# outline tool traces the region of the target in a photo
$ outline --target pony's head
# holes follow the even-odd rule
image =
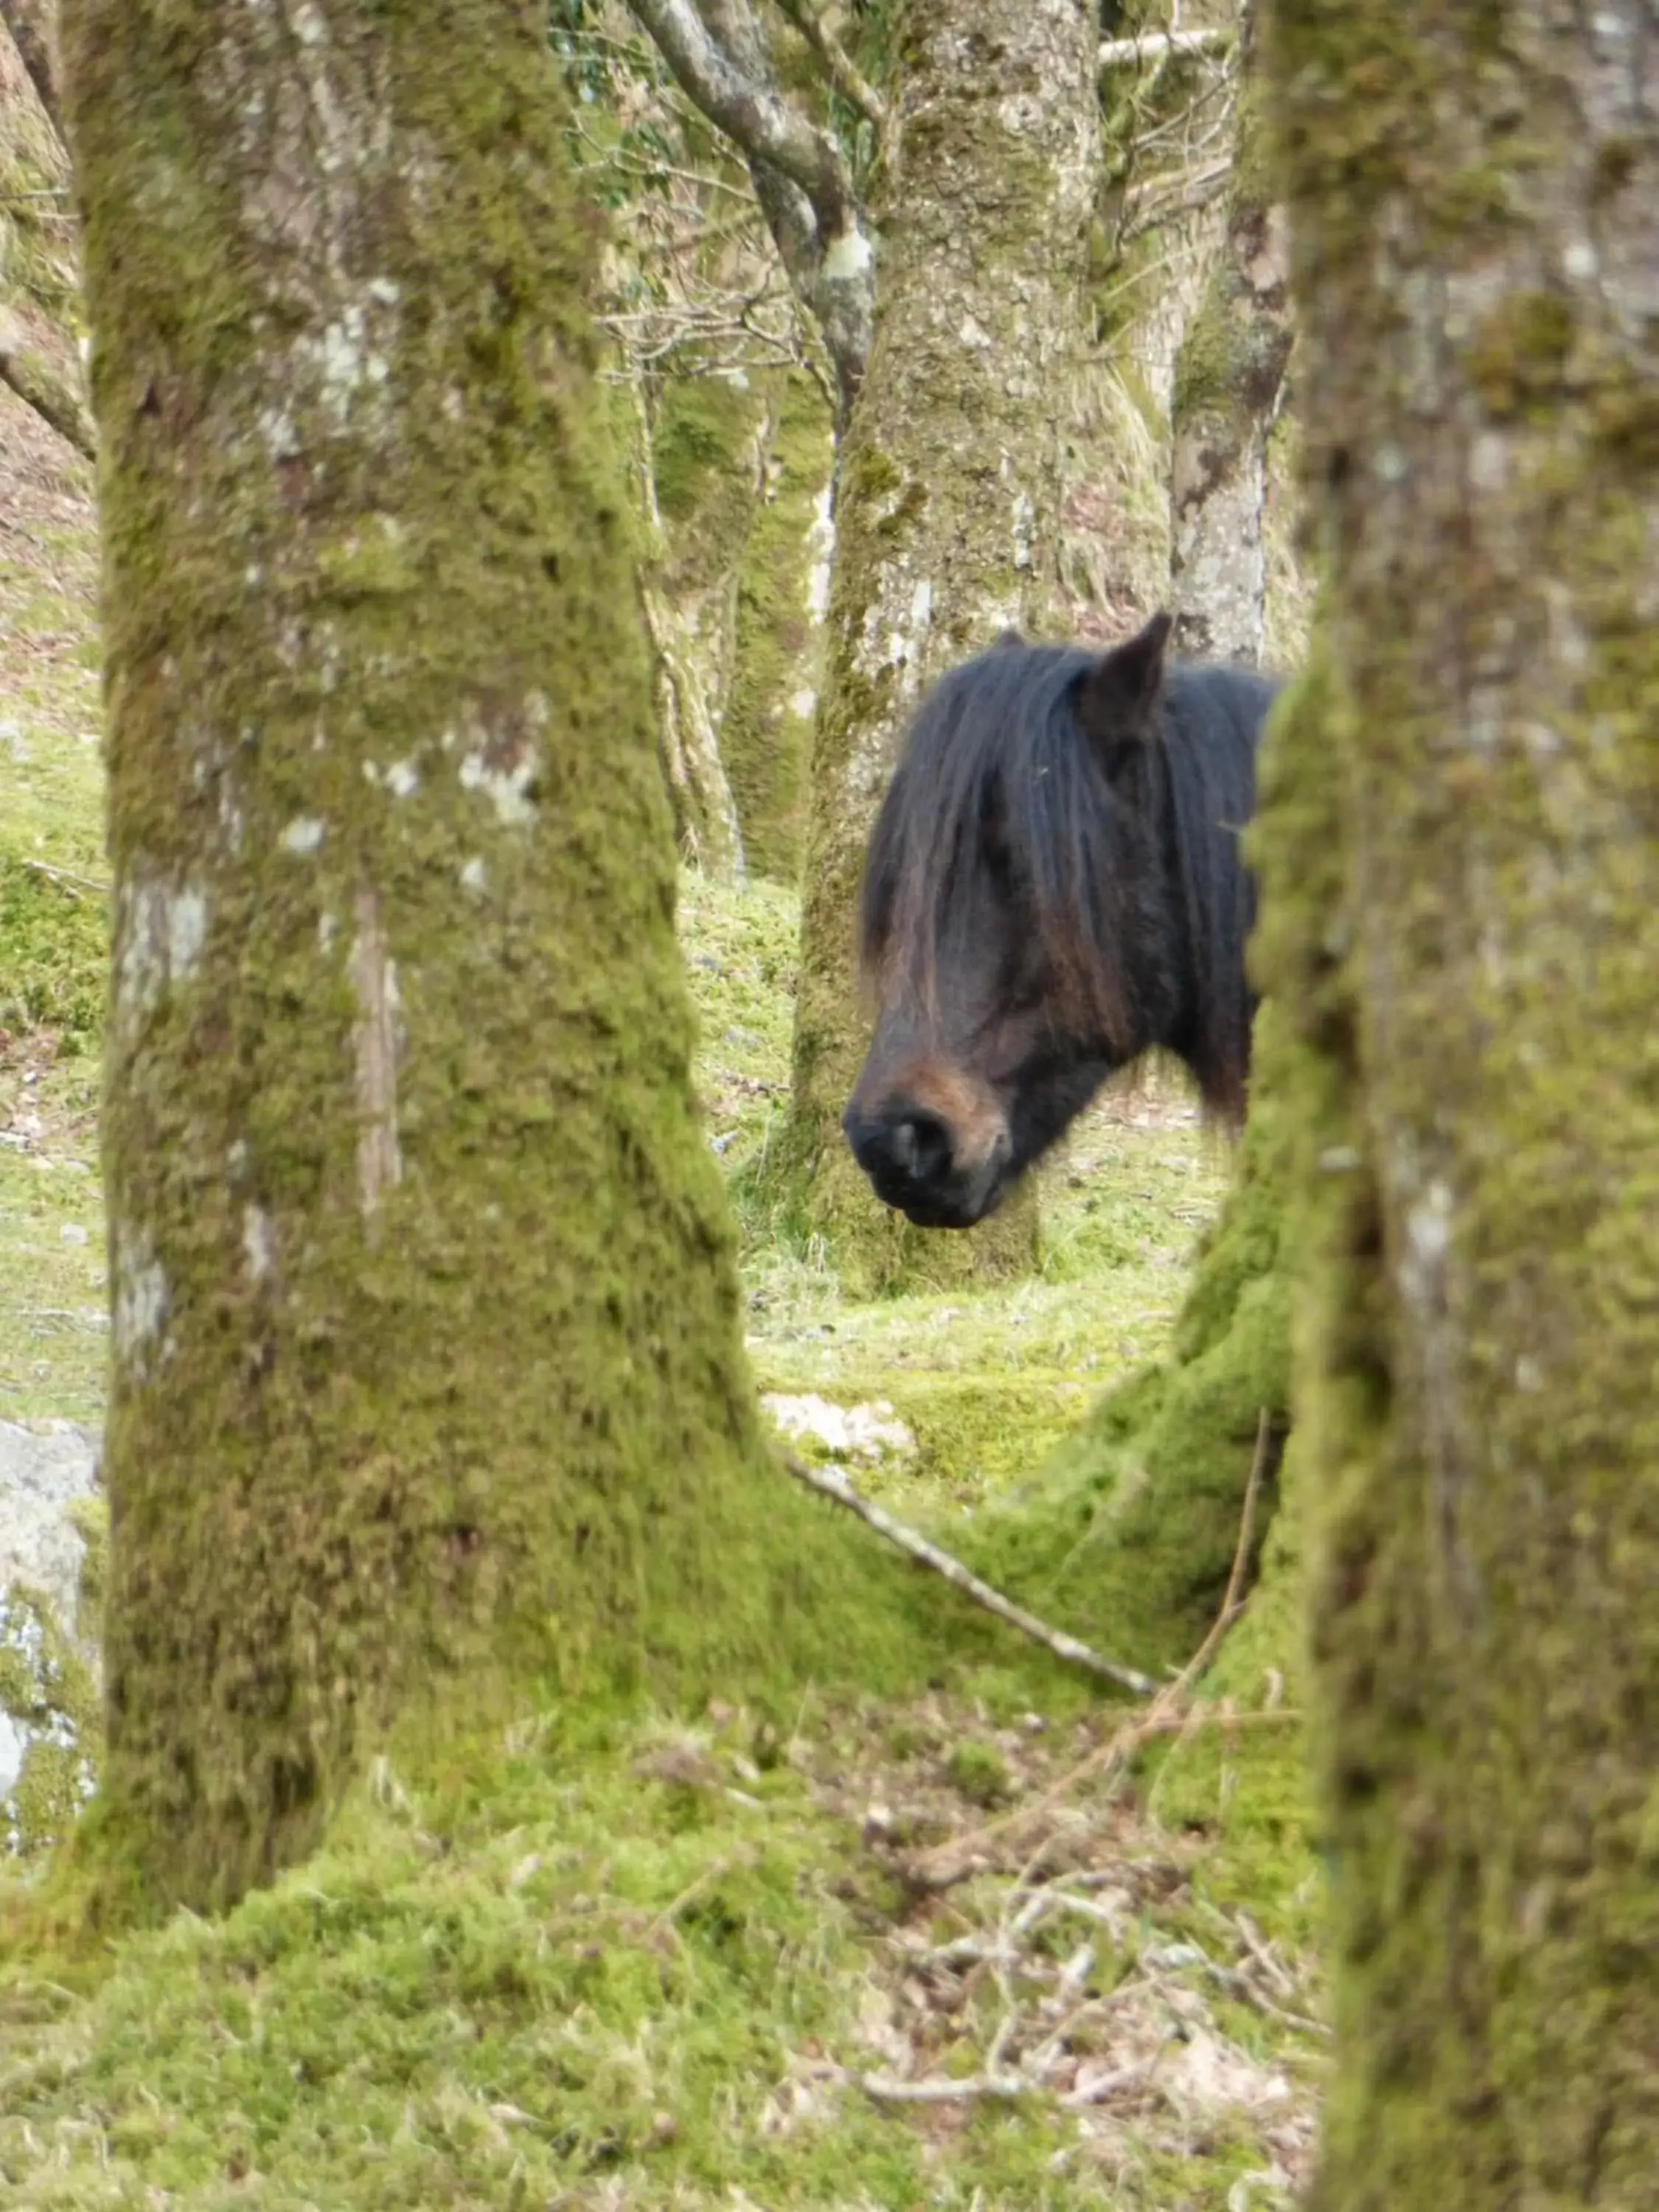
[[[847,1139],[879,1197],[922,1226],[967,1228],[992,1212],[1017,1177],[1056,1140],[1107,1076],[1157,1042],[1186,1054],[1225,1111],[1227,1084],[1243,1085],[1242,1065],[1210,1085],[1202,1061],[1206,980],[1214,948],[1194,941],[1203,921],[1193,868],[1237,867],[1237,856],[1188,853],[1167,752],[1164,657],[1170,618],[1160,614],[1132,640],[1108,652],[1027,645],[1010,633],[992,650],[947,674],[921,702],[870,840],[861,907],[861,961],[878,1000],[873,1039],[842,1121]],[[1241,994],[1244,918],[1236,929]]]

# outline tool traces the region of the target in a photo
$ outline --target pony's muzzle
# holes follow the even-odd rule
[[[975,1100],[976,1110],[960,1117],[949,1112],[950,1100],[918,1094],[939,1086],[918,1085],[892,1091],[873,1104],[864,1103],[856,1091],[842,1119],[848,1146],[881,1200],[921,1226],[966,1228],[992,1212],[1001,1196],[1011,1147],[1006,1121],[1000,1112]]]

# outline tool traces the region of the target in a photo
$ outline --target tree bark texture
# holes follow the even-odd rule
[[[54,50],[47,11],[32,6],[16,13],[15,24],[33,35],[33,64],[14,39],[12,10],[0,11],[0,380],[79,450],[90,454],[93,437],[74,334],[78,308],[78,275],[73,215],[69,201],[70,168],[65,149],[43,103],[33,73]]]
[[[793,370],[766,380],[767,417],[754,509],[738,578],[733,663],[721,723],[721,748],[751,873],[793,885],[799,880],[812,728],[821,673],[833,529],[829,511],[833,453],[830,415],[816,385],[803,372]]]
[[[307,1848],[331,1801],[389,1724],[480,1726],[550,1674],[572,1692],[629,1680],[696,1684],[719,1666],[779,1668],[815,1608],[805,1564],[818,1538],[785,1488],[760,1515],[746,1510],[765,1472],[740,1346],[732,1235],[691,1105],[689,1015],[673,935],[673,866],[620,477],[599,432],[584,293],[595,242],[570,171],[540,18],[503,0],[453,0],[434,11],[76,0],[65,20],[102,453],[114,947],[106,1134],[114,1364],[105,1469],[113,1518],[106,1644],[109,1818],[155,1899],[223,1899]]]
[[[824,684],[815,738],[793,1073],[792,1154],[811,1182],[811,1212],[850,1263],[866,1244],[883,1271],[953,1263],[975,1246],[1030,1253],[1031,1218],[1021,1207],[967,1239],[890,1227],[841,1143],[837,1123],[866,1042],[866,1022],[854,968],[854,915],[865,844],[909,712],[923,686],[1012,624],[1042,635],[1055,603],[1063,442],[1084,350],[1086,235],[1101,161],[1092,9],[1077,0],[915,0],[897,11],[895,152],[878,214],[881,250],[876,326],[868,367],[840,457]]]
[[[1659,1891],[1654,1778],[1659,1769],[1659,42],[1638,0],[1574,11],[1539,0],[1342,6],[1275,0],[1266,28],[1304,348],[1308,485],[1322,520],[1334,690],[1316,733],[1264,787],[1264,981],[1302,1023],[1305,1189],[1320,1228],[1303,1320],[1295,1414],[1318,1476],[1315,1653],[1322,1688],[1322,1771],[1334,1862],[1338,2064],[1314,2203],[1322,2209],[1652,2205],[1659,2191]]]
[[[653,391],[635,382],[635,459],[647,538],[641,592],[653,651],[659,750],[680,851],[718,878],[740,879],[744,872],[744,842],[720,747],[720,724],[735,653],[738,568],[758,495],[757,479],[768,425],[762,392],[722,377],[672,377]]]
[[[1287,245],[1282,215],[1274,208],[1264,154],[1251,40],[1247,46],[1248,75],[1238,94],[1234,164],[1224,231],[1203,295],[1176,358],[1172,403],[1171,586],[1177,647],[1187,657],[1261,665],[1267,637],[1267,580],[1262,532],[1268,436],[1278,409],[1291,347]]]

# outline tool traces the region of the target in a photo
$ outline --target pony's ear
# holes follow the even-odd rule
[[[1010,627],[1004,629],[994,641],[992,650],[996,651],[1024,647],[1026,642],[1018,629]]]
[[[1134,637],[1107,652],[1085,673],[1078,691],[1078,713],[1082,726],[1110,774],[1119,773],[1153,735],[1152,713],[1163,680],[1165,647],[1174,622],[1171,615],[1161,611]]]

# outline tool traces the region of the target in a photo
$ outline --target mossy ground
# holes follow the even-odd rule
[[[1125,1711],[1009,1656],[898,1707],[805,1698],[783,1732],[734,1705],[694,1717],[562,1711],[552,1693],[493,1738],[408,1772],[380,1767],[337,1818],[325,1851],[217,1922],[186,1916],[87,1954],[41,1937],[40,1877],[0,1887],[0,2197],[20,2206],[757,2206],[1202,2207],[1285,2202],[1305,2157],[1320,2039],[1299,2026],[1317,1899],[1293,1726],[1204,1725],[1161,1758],[1056,1786],[1121,1726]],[[892,1507],[969,1551],[981,1511],[1031,1475],[1097,1394],[1162,1352],[1228,1162],[1169,1078],[1103,1103],[1047,1178],[1040,1272],[981,1294],[849,1302],[817,1250],[774,1214],[764,1168],[785,1109],[798,908],[772,885],[733,892],[684,877],[681,924],[702,1029],[697,1080],[742,1229],[750,1355],[763,1389],[891,1403],[918,1449],[860,1477]],[[84,477],[21,424],[31,507],[0,504],[0,1415],[97,1417],[103,1393],[103,1257],[94,1130],[103,921],[99,896],[20,864],[101,875],[92,625],[93,559]],[[1120,2093],[1070,2110],[1042,2095],[890,2107],[860,2086],[867,2073],[974,2075],[1017,2016],[1036,2051],[1067,2003],[1084,2021],[1075,2065],[1138,2069]],[[978,1942],[990,1959],[1042,1874],[1120,1911],[1069,1919],[1002,1963],[951,1975],[940,1947]],[[980,1871],[939,1893],[910,1878],[917,1849],[982,1832]],[[1242,1708],[1261,1705],[1269,1667],[1245,1622],[1217,1678]]]

